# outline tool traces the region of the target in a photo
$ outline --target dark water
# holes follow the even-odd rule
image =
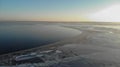
[[[80,31],[79,31],[72,29],[61,27],[58,25],[53,25],[52,23],[52,25],[49,23],[28,22],[0,22],[0,54],[2,54],[16,51],[20,50],[27,49],[40,46],[43,45],[52,43],[56,42],[60,40],[62,40],[66,38],[72,37],[80,34]]]

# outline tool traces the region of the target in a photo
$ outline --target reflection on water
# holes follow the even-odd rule
[[[32,24],[27,23],[23,24],[15,23],[10,24],[10,23],[7,24],[3,23],[5,24],[0,23],[0,54],[11,52],[15,51],[20,50],[31,48],[40,46],[46,44],[52,43],[63,39],[66,38],[72,37],[80,34],[80,31],[72,29],[62,27],[53,25],[47,25],[38,23],[40,24],[38,24],[34,23],[36,24],[32,23]]]

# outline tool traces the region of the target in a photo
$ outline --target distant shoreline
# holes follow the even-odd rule
[[[112,24],[110,23],[115,24],[120,24],[120,22],[103,22],[91,21],[0,21],[1,22],[41,22],[39,23],[43,22],[47,22],[56,23],[56,22],[61,23],[91,23],[104,24]]]

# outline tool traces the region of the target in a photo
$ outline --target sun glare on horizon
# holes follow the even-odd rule
[[[90,15],[89,18],[94,21],[107,22],[120,22],[120,4],[117,4],[113,5],[109,7],[97,12]]]

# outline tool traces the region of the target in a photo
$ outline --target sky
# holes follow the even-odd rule
[[[120,0],[0,0],[0,21],[86,21],[109,22],[120,22]]]

